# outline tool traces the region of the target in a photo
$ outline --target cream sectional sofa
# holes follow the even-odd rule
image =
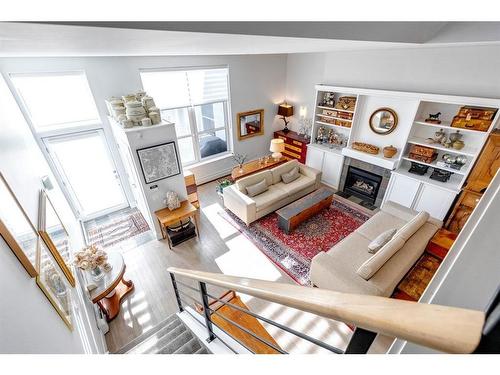
[[[441,221],[430,217],[414,234],[409,237],[401,248],[393,255],[367,280],[359,274],[358,269],[373,256],[368,250],[368,244],[384,231],[395,228],[399,229],[414,218],[418,212],[389,201],[372,217],[355,231],[338,243],[327,252],[322,252],[316,255],[312,260],[310,276],[313,284],[318,287],[348,293],[364,294],[389,297],[397,285],[418,259],[424,251],[429,240],[442,225]]]
[[[224,202],[224,206],[232,212],[248,225],[254,221],[306,195],[320,187],[321,172],[300,163],[296,160],[291,160],[272,169],[267,170],[239,179],[235,184],[225,188],[223,196]],[[246,194],[246,187],[257,183],[263,180],[264,178],[268,186],[268,190],[258,195],[251,197]],[[282,174],[288,172],[296,166],[299,166],[299,178],[287,184],[283,183],[281,179]]]

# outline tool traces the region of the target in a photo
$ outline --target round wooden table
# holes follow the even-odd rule
[[[134,285],[132,281],[125,280],[124,275],[126,267],[122,254],[115,252],[110,252],[108,255],[108,261],[112,266],[112,270],[108,272],[104,272],[104,277],[98,281],[93,282],[98,286],[90,292],[90,297],[93,303],[97,303],[105,315],[108,322],[117,316],[119,312],[121,300],[134,289]]]

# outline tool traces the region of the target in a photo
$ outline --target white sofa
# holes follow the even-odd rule
[[[442,226],[442,222],[431,217],[411,236],[397,252],[393,255],[367,280],[357,273],[358,269],[369,259],[373,256],[368,250],[368,244],[384,231],[395,228],[399,229],[416,216],[418,212],[389,201],[372,217],[355,231],[334,246],[327,252],[322,252],[316,255],[312,260],[310,275],[312,283],[318,287],[348,293],[364,294],[389,297],[397,285],[416,262],[424,251],[428,242],[438,229]]]
[[[247,177],[239,179],[235,184],[225,188],[223,194],[224,206],[232,212],[248,225],[254,221],[306,195],[320,187],[321,172],[317,170],[304,165],[295,160],[291,160],[274,168],[256,173]],[[246,187],[257,183],[263,180],[265,179],[269,189],[261,194],[251,197],[246,194]],[[287,184],[283,183],[281,179],[282,174],[288,172],[296,166],[299,166],[299,178]]]

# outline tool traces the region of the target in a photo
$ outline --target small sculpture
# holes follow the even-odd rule
[[[432,138],[427,138],[427,143],[432,144],[436,143],[440,144],[445,145],[447,141],[447,135],[442,128],[440,130],[434,133],[434,137]]]
[[[317,136],[317,143],[323,143],[323,142],[325,138],[325,128],[322,126],[321,125],[318,129]]]
[[[434,114],[429,114],[428,118],[424,120],[427,122],[437,124],[441,124],[441,120],[439,118],[441,114],[441,112],[438,112]]]
[[[180,207],[181,205],[179,197],[176,192],[170,191],[169,190],[166,195],[165,203],[169,210],[174,210]]]

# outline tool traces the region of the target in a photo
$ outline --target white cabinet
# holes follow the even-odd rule
[[[323,161],[324,153],[323,151],[313,147],[308,147],[306,161],[306,165],[318,170],[322,170]]]
[[[412,207],[420,187],[420,182],[414,179],[408,178],[404,176],[392,173],[391,177],[387,191],[384,197],[384,201],[392,201],[396,203],[400,204],[406,207]]]
[[[343,166],[343,156],[327,149],[324,150],[317,147],[308,146],[306,165],[318,170],[322,171],[322,182],[338,190]]]
[[[427,211],[431,216],[443,220],[455,198],[456,194],[451,192],[429,184],[423,184],[418,194],[415,204],[414,209],[418,211]]]
[[[433,217],[443,221],[457,194],[456,192],[425,182],[393,172],[389,184],[388,188],[384,197],[384,202],[391,201],[398,203],[406,207],[411,208],[417,211],[426,211]]]
[[[322,181],[338,190],[342,171],[343,163],[343,156],[328,152],[326,151],[323,159],[322,174]]]

